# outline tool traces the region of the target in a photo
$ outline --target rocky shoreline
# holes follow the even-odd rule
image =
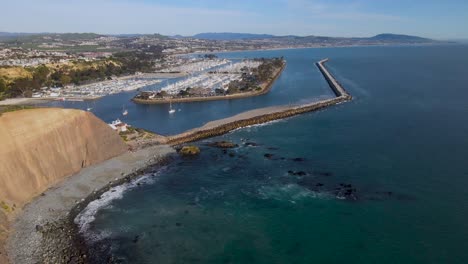
[[[254,113],[252,117],[244,117],[234,120],[228,119],[224,122],[216,121],[206,126],[167,138],[167,145],[155,145],[149,144],[144,148],[134,152],[129,152],[100,164],[86,168],[76,175],[67,179],[58,185],[48,190],[25,207],[23,211],[13,225],[14,232],[10,235],[7,247],[11,263],[90,263],[90,254],[84,239],[80,234],[77,226],[74,222],[77,215],[92,201],[99,199],[102,194],[111,188],[128,182],[150,170],[154,170],[155,166],[162,166],[171,160],[171,155],[176,151],[168,145],[174,146],[224,134],[236,129],[252,125],[264,123],[322,109],[334,105],[351,100],[352,98],[331,75],[323,65],[327,59],[316,64],[334,91],[337,97],[299,106],[283,107],[274,108]]]
[[[166,145],[161,145],[144,148],[135,152],[129,152],[99,164],[84,169],[80,172],[48,190],[27,205],[12,224],[13,229],[7,241],[7,251],[11,263],[88,263],[89,254],[86,244],[74,222],[76,215],[83,210],[89,202],[97,199],[110,188],[121,185],[132,180],[157,166],[163,166],[171,160],[171,155],[175,153],[174,149]]]

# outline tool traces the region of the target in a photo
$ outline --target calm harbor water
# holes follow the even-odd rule
[[[229,57],[285,56],[288,62],[287,69],[267,96],[227,102],[211,102],[180,105],[181,111],[173,118],[168,118],[166,106],[139,106],[126,102],[131,94],[111,96],[100,101],[95,113],[109,122],[125,102],[130,112],[128,123],[162,133],[174,133],[249,109],[332,96],[327,85],[313,63],[328,56],[331,60],[327,66],[355,99],[351,102],[320,111],[265,125],[241,129],[218,138],[197,142],[203,152],[199,157],[191,159],[178,158],[166,167],[144,176],[138,183],[118,187],[92,205],[99,210],[88,219],[85,234],[98,262],[109,254],[122,263],[465,263],[468,259],[468,201],[468,125],[467,82],[468,46],[439,46],[435,47],[369,47],[290,50],[234,53],[222,54]],[[240,146],[226,151],[208,146],[207,141],[229,140]]]

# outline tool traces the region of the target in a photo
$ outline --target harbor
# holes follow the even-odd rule
[[[175,135],[164,137],[158,135],[156,141],[147,143],[148,145],[161,144],[168,144],[174,146],[181,145],[190,142],[198,141],[203,139],[222,135],[234,130],[244,127],[261,124],[319,110],[348,101],[352,100],[352,97],[332,75],[324,65],[330,60],[325,59],[316,63],[316,64],[323,76],[327,81],[332,91],[336,94],[336,98],[325,99],[310,103],[299,105],[276,106],[251,110],[234,116],[209,122],[203,126]]]

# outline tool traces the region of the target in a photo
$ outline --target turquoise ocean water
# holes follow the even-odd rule
[[[309,101],[334,96],[313,63],[329,56],[328,68],[354,97],[353,101],[316,112],[264,125],[241,129],[220,137],[195,143],[203,150],[199,157],[191,159],[177,158],[167,166],[146,175],[134,183],[115,188],[91,205],[84,218],[87,222],[82,226],[96,262],[105,261],[111,254],[115,261],[123,263],[467,263],[468,256],[468,46],[452,46],[420,47],[366,47],[288,50],[228,53],[220,55],[229,58],[285,56],[288,64],[285,71],[268,95],[243,100],[199,103],[181,105],[175,117],[168,117],[166,106],[140,106],[127,102],[133,93],[109,96],[96,103],[97,115],[108,122],[118,115],[123,104],[127,104],[130,113],[127,122],[167,135],[198,126],[210,120],[229,116],[253,108]],[[225,151],[205,145],[215,140],[228,140],[237,143],[239,147]],[[83,108],[85,103],[68,103],[60,106]]]

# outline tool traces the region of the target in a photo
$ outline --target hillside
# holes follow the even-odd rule
[[[255,39],[260,40],[265,40],[269,39],[277,41],[286,41],[298,43],[310,43],[333,42],[341,42],[345,41],[352,42],[372,42],[395,43],[422,43],[433,42],[433,40],[416,36],[403,35],[399,34],[380,34],[372,37],[360,38],[354,38],[318,36],[311,35],[307,36],[299,36],[293,35],[283,36],[279,36],[264,34],[233,33],[201,33],[193,36],[193,38],[212,40],[222,40],[226,41],[233,40],[251,40]]]
[[[127,147],[118,134],[91,113],[77,110],[41,108],[4,113],[0,116],[0,139],[2,147],[0,151],[0,172],[0,202],[3,212],[9,213],[22,206],[27,202],[67,176],[77,172],[83,168],[100,162],[125,152]]]
[[[392,34],[386,33],[384,34],[380,34],[375,36],[369,39],[376,40],[392,42],[412,42],[419,43],[428,42],[432,42],[433,40],[416,36],[403,35],[399,34]]]
[[[79,171],[83,168],[111,158],[127,151],[127,147],[118,134],[111,130],[109,126],[90,113],[78,110],[64,109],[40,108],[0,113],[0,120],[0,176],[0,263],[7,263],[6,254],[4,248],[4,243],[8,233],[8,219],[23,207],[26,203],[66,177]]]

